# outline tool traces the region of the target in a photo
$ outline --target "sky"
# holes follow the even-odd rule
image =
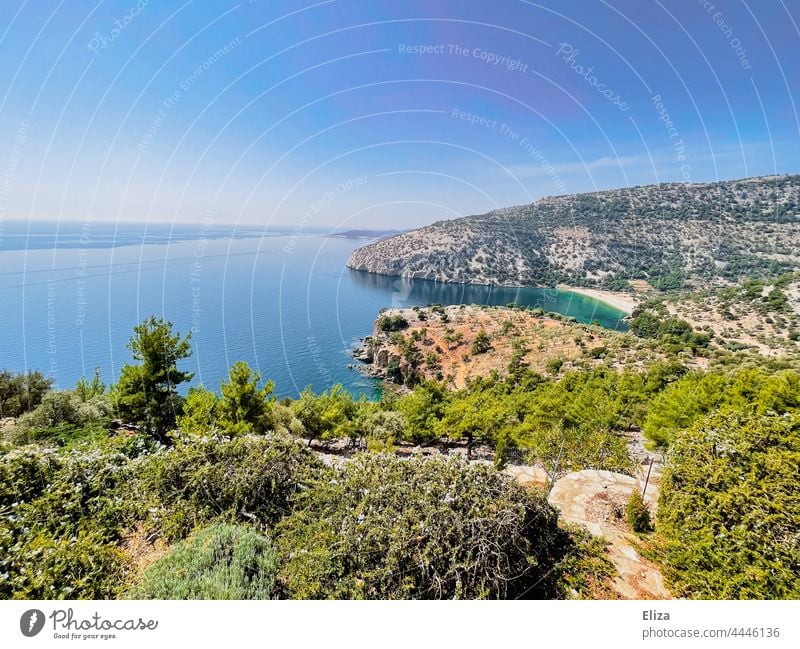
[[[402,2],[222,0],[3,0],[0,37],[0,223],[13,220],[254,224],[262,227],[403,229],[554,195],[661,182],[700,182],[800,171],[800,59],[800,3],[795,0],[541,0],[406,0]]]

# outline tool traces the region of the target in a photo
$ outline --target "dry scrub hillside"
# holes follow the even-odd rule
[[[800,176],[772,176],[704,184],[662,184],[544,198],[532,204],[499,209],[485,214],[438,222],[429,226],[372,243],[353,252],[349,264],[350,268],[387,275],[479,284],[555,286],[559,284],[625,289],[629,280],[645,279],[657,289],[670,290],[681,288],[731,284],[748,277],[774,275],[800,267]]]
[[[470,378],[489,376],[493,371],[503,376],[517,367],[527,367],[543,374],[555,375],[567,370],[595,365],[636,368],[664,358],[656,343],[628,334],[579,323],[571,319],[536,311],[503,307],[453,306],[444,307],[436,307],[386,310],[377,321],[374,333],[357,353],[357,357],[370,364],[370,373],[409,385],[420,379],[445,380],[451,388],[462,389]],[[694,359],[690,361],[701,365],[705,359]]]

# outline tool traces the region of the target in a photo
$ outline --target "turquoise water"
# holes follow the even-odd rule
[[[516,289],[445,284],[419,280],[408,281],[351,271],[345,265],[351,251],[365,241],[310,235],[272,234],[255,238],[252,233],[212,233],[196,228],[170,232],[166,227],[143,236],[141,228],[131,227],[124,231],[76,234],[76,224],[55,238],[45,230],[30,238],[5,234],[0,242],[0,367],[18,371],[37,368],[54,377],[58,387],[69,387],[99,366],[106,382],[116,381],[121,366],[131,358],[126,347],[134,325],[152,314],[171,320],[180,333],[192,332],[193,356],[184,365],[195,373],[195,381],[216,389],[233,361],[245,360],[275,382],[278,395],[292,397],[309,384],[318,392],[338,382],[355,393],[374,394],[375,383],[350,367],[354,362],[350,354],[358,339],[370,334],[380,308],[436,303],[502,305],[512,302],[564,313],[583,321],[598,320],[606,327],[622,328],[621,313],[590,298],[551,289]]]

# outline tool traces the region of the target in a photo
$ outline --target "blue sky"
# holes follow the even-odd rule
[[[221,224],[402,228],[533,200],[542,196],[657,182],[694,182],[800,171],[800,124],[798,120],[800,9],[797,2],[740,0],[440,1],[373,2],[345,0],[322,2],[112,0],[75,2],[5,0],[0,26],[0,219],[199,222],[208,217]]]

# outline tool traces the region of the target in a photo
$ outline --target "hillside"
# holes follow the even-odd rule
[[[490,376],[493,372],[505,377],[515,368],[525,368],[550,376],[571,370],[602,366],[617,369],[642,369],[668,357],[655,341],[578,322],[558,315],[516,308],[469,306],[433,306],[428,308],[394,309],[383,312],[376,322],[374,334],[365,339],[363,347],[356,352],[356,357],[368,364],[367,373],[411,386],[421,380],[442,380],[452,389],[464,389],[471,379]],[[684,361],[697,368],[707,365],[707,359],[688,356]]]
[[[531,204],[500,209],[485,214],[443,221],[363,246],[352,253],[348,267],[374,273],[439,281],[502,285],[554,285],[598,286],[625,289],[629,279],[646,280],[658,289],[677,289],[685,284],[702,288],[710,281],[723,286],[745,277],[776,275],[800,266],[800,175],[761,177],[705,184],[663,184],[544,198]]]

